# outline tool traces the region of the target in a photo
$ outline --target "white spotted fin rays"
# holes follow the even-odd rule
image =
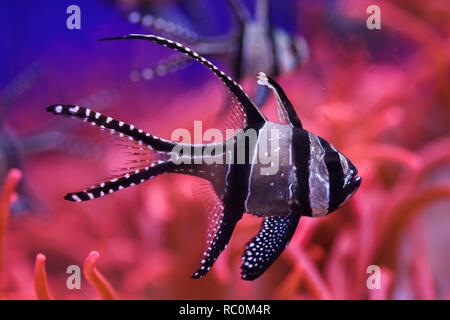
[[[56,115],[63,115],[78,118],[115,135],[127,142],[127,146],[135,150],[134,154],[140,156],[133,167],[128,168],[121,174],[84,191],[69,194],[64,198],[70,201],[87,201],[142,183],[162,174],[173,173],[193,175],[209,181],[217,196],[209,207],[212,214],[207,243],[208,247],[203,255],[199,269],[193,274],[192,278],[201,278],[209,271],[222,251],[226,248],[237,223],[245,213],[253,214],[264,218],[261,230],[246,246],[241,269],[242,279],[254,280],[264,273],[283,251],[291,239],[302,215],[320,217],[332,212],[348,200],[357,191],[362,178],[357,176],[357,169],[346,157],[325,140],[303,129],[295,110],[282,89],[275,81],[263,73],[258,74],[258,83],[271,89],[275,95],[280,113],[288,124],[278,124],[267,120],[239,84],[202,56],[181,44],[158,36],[133,34],[127,36],[101,39],[108,40],[138,39],[151,41],[185,54],[209,68],[226,86],[237,100],[245,119],[243,129],[226,141],[209,144],[184,144],[161,139],[131,125],[83,107],[61,104],[49,106],[46,110]],[[268,165],[254,160],[253,154],[264,145],[270,145],[271,154],[278,154],[276,172],[261,174]],[[246,139],[246,134],[255,131],[256,139]],[[201,154],[203,162],[197,162],[195,156]],[[193,161],[176,162],[180,158]],[[243,150],[244,162],[238,153]],[[182,153],[174,152],[180,148]]]

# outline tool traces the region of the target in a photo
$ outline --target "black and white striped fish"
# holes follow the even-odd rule
[[[227,0],[238,23],[236,30],[235,44],[232,50],[233,78],[239,81],[244,78],[262,72],[269,74],[276,79],[278,76],[292,73],[307,62],[309,54],[309,49],[304,37],[300,35],[292,36],[282,29],[273,25],[270,15],[270,0],[257,0],[255,6],[255,12],[254,19],[241,0]],[[254,101],[257,106],[263,106],[267,99],[269,91],[267,86],[259,86],[256,91]],[[223,108],[227,108],[226,103]]]
[[[97,198],[131,186],[139,184],[165,173],[187,174],[203,178],[210,182],[217,196],[210,208],[213,222],[209,231],[210,238],[199,269],[193,274],[192,278],[200,278],[208,272],[220,254],[226,247],[237,223],[246,212],[264,218],[260,231],[246,246],[243,256],[242,279],[253,280],[262,275],[283,251],[292,237],[301,216],[323,217],[343,204],[353,195],[360,185],[361,177],[357,177],[357,169],[348,159],[327,141],[304,129],[292,105],[279,85],[263,73],[258,73],[258,83],[271,89],[276,97],[279,110],[286,120],[286,125],[268,121],[240,86],[222,71],[197,53],[179,43],[158,36],[134,34],[122,37],[106,38],[101,40],[139,39],[151,41],[185,54],[209,68],[226,86],[238,102],[245,116],[243,129],[223,143],[188,145],[158,138],[134,126],[79,106],[61,104],[49,106],[46,110],[54,114],[79,118],[129,141],[137,153],[152,156],[138,161],[126,173],[82,191],[66,195],[65,199],[72,201],[84,201]],[[262,173],[274,164],[254,161],[257,149],[270,145],[270,152],[278,155],[277,171],[273,174]],[[191,161],[179,163],[173,153],[182,147],[184,152],[176,155]],[[256,132],[257,140],[239,139],[248,132]],[[244,150],[244,161],[239,161],[239,150]],[[198,154],[202,155],[204,161],[195,161]],[[214,151],[206,153],[212,146]]]
[[[305,39],[301,36],[292,36],[282,29],[274,26],[271,22],[270,11],[270,4],[269,0],[257,0],[255,7],[255,16],[253,19],[250,12],[244,5],[241,0],[227,0],[238,23],[237,34],[238,44],[236,45],[235,56],[233,60],[234,66],[234,77],[239,80],[242,76],[252,76],[258,72],[264,72],[270,74],[274,77],[294,71],[308,59],[308,47]]]
[[[293,73],[308,61],[309,50],[305,38],[300,35],[291,35],[281,28],[274,26],[270,18],[271,13],[269,0],[257,0],[255,6],[255,15],[251,13],[241,0],[227,0],[236,25],[230,34],[217,37],[204,37],[189,31],[174,23],[140,10],[133,10],[128,15],[128,20],[133,23],[139,23],[144,27],[156,30],[163,35],[187,44],[199,54],[208,58],[217,57],[225,57],[229,60],[232,78],[239,82],[246,77],[252,77],[259,72],[265,72],[275,78],[279,76]],[[181,55],[175,54],[160,62],[155,66],[133,71],[131,75],[132,80],[149,79],[170,73],[185,67],[189,62],[187,58]],[[255,102],[257,106],[262,106],[267,99],[269,91],[268,87],[263,86],[257,88],[255,95]],[[220,115],[221,117],[229,108],[229,103],[224,103]]]

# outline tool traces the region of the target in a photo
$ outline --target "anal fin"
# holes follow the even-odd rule
[[[210,211],[210,225],[208,231],[208,238],[207,243],[208,247],[203,254],[200,267],[192,276],[193,279],[202,278],[211,268],[223,250],[225,250],[237,223],[241,218],[243,214],[234,212],[226,205],[225,205],[217,198],[215,205],[209,209]]]

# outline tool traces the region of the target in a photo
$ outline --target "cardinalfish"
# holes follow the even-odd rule
[[[251,76],[259,72],[264,72],[269,74],[273,77],[293,72],[307,61],[308,57],[308,46],[305,39],[301,35],[291,36],[283,29],[274,26],[271,21],[270,6],[269,0],[257,0],[255,7],[255,17],[253,18],[251,14],[240,0],[227,0],[238,23],[235,48],[233,51],[235,55],[233,59],[233,77],[239,81],[242,77]],[[267,88],[266,85],[261,88]]]
[[[268,0],[257,0],[255,6],[255,12],[254,16],[240,0],[227,0],[236,25],[228,35],[213,37],[203,37],[174,23],[152,15],[148,13],[142,13],[136,10],[129,13],[128,20],[133,23],[139,23],[144,27],[155,29],[163,35],[187,44],[198,53],[206,57],[225,57],[229,61],[232,78],[238,82],[247,77],[252,77],[259,72],[265,72],[275,78],[279,76],[292,73],[305,64],[308,59],[308,46],[304,37],[297,35],[293,36],[281,28],[274,26],[271,20],[270,4]],[[186,66],[189,60],[185,55],[174,54],[156,65],[133,71],[130,77],[134,80],[143,79],[147,80],[176,71]],[[267,86],[258,86],[256,91],[254,100],[257,106],[262,106],[267,99],[269,90]],[[229,108],[229,101],[223,105],[220,115],[222,116]]]
[[[278,83],[264,73],[258,73],[258,83],[269,88],[275,96],[278,108],[284,123],[269,122],[240,85],[209,61],[196,52],[179,43],[159,36],[133,34],[125,36],[100,39],[106,40],[139,39],[149,41],[180,52],[206,66],[229,90],[237,102],[242,118],[242,129],[224,141],[199,144],[189,144],[162,139],[132,125],[80,106],[59,104],[49,106],[46,110],[54,114],[78,118],[128,141],[141,154],[147,154],[148,158],[135,162],[136,166],[127,169],[122,174],[82,191],[67,194],[64,199],[78,202],[92,200],[147,181],[162,174],[173,173],[190,175],[206,179],[215,193],[214,204],[209,206],[212,222],[209,229],[207,248],[203,255],[199,269],[193,274],[192,278],[201,278],[208,272],[229,242],[236,225],[246,212],[264,219],[257,235],[246,244],[242,259],[241,274],[243,280],[254,280],[266,271],[283,251],[293,236],[301,216],[320,217],[327,215],[345,203],[357,190],[362,180],[354,164],[326,140],[304,129],[295,109]],[[263,148],[278,155],[269,159],[276,164],[258,161],[256,149]],[[250,132],[256,133],[256,139],[241,138]],[[204,161],[197,161],[200,154]],[[268,166],[277,170],[265,170]]]

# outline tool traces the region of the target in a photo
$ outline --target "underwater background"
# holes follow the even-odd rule
[[[155,16],[160,16],[198,34],[211,37],[226,34],[233,30],[234,22],[225,1],[214,0],[130,1],[0,1],[0,179],[0,299],[95,299],[106,298],[129,299],[450,299],[450,293],[450,4],[445,0],[420,1],[272,0],[272,22],[292,35],[303,35],[309,48],[309,58],[297,71],[278,78],[301,118],[304,127],[330,141],[356,164],[363,179],[360,189],[348,203],[329,216],[318,219],[303,217],[289,246],[268,271],[254,282],[240,280],[240,258],[245,243],[257,233],[261,219],[247,215],[239,222],[229,245],[206,277],[200,280],[189,279],[198,264],[204,244],[207,217],[202,212],[202,201],[191,191],[200,179],[179,175],[165,175],[135,188],[127,189],[110,196],[80,204],[64,201],[63,196],[108,176],[126,160],[111,138],[80,122],[52,117],[44,108],[53,103],[79,104],[128,122],[166,139],[178,128],[192,129],[194,120],[203,120],[213,126],[225,92],[204,67],[193,63],[181,70],[148,80],[134,78],[131,71],[153,65],[173,52],[167,49],[138,41],[102,43],[96,39],[133,33],[158,33],[128,20],[126,12],[145,7]],[[381,8],[381,29],[369,30],[366,25],[367,7],[374,4]],[[81,10],[81,30],[68,30],[66,8],[75,3]],[[79,266],[82,272],[80,289],[69,289],[67,268],[72,265]],[[371,265],[380,266],[381,289],[369,289],[367,282]],[[276,122],[275,100],[271,96],[262,111]],[[240,83],[251,92],[255,88],[256,77],[247,77]],[[227,73],[231,67],[225,59],[211,59]],[[255,0],[242,0],[250,9],[254,8]]]

